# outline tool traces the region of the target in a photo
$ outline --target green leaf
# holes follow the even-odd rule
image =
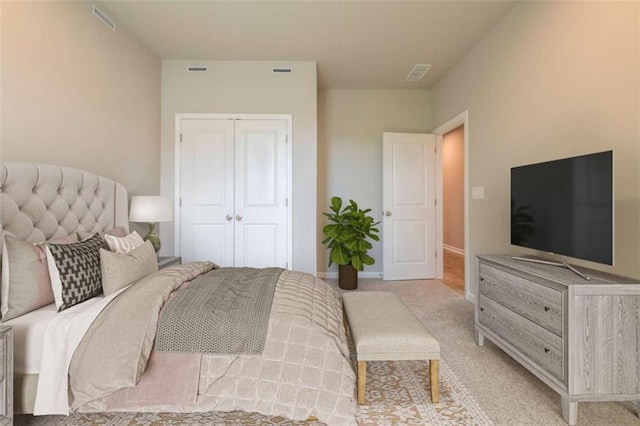
[[[351,263],[354,268],[359,271],[362,271],[364,267],[361,259],[359,254],[357,253],[355,253],[352,258]]]
[[[335,196],[331,198],[331,208],[334,212],[339,213],[340,210],[342,205],[342,199],[339,197]]]
[[[357,247],[359,252],[366,253],[368,249],[371,249],[372,247],[371,243],[363,239],[360,239],[358,242],[358,247]]]
[[[340,265],[344,265],[349,263],[349,255],[347,250],[341,245],[337,245],[330,251],[330,258],[336,263]]]
[[[323,233],[328,237],[335,238],[339,235],[340,231],[340,226],[337,224],[329,224],[323,227]]]
[[[375,235],[371,234],[373,235],[368,236],[375,241],[380,241],[379,237],[376,235]]]
[[[348,243],[354,240],[358,236],[356,233],[348,231],[342,231],[344,232],[338,234],[335,238],[335,239],[341,243]]]
[[[355,239],[349,240],[351,241],[345,242],[345,247],[351,251],[358,251],[359,247],[359,243],[363,240]]]
[[[372,265],[375,263],[375,259],[374,259],[366,254],[361,253],[360,255],[362,262],[366,265]]]

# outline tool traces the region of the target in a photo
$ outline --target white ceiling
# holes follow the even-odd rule
[[[109,11],[163,59],[223,60],[277,60],[316,61],[318,65],[318,84],[320,88],[345,89],[429,89],[515,5],[514,1],[397,1],[250,1],[119,1],[103,3]],[[432,68],[420,82],[406,82],[405,78],[416,63],[433,64]]]

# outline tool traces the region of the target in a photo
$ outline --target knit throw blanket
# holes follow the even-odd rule
[[[156,337],[155,350],[160,351],[228,354],[258,354],[263,352],[275,288],[283,269],[279,268],[256,269],[252,268],[219,268],[211,271],[194,279],[189,285],[177,291],[174,299],[170,301],[161,314]]]

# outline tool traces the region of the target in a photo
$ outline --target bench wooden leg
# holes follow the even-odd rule
[[[366,376],[366,369],[367,361],[357,361],[357,404],[361,405],[365,404],[365,398]]]
[[[430,378],[431,398],[433,403],[439,403],[439,360],[430,360],[429,363]]]

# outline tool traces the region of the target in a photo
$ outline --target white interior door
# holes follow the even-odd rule
[[[276,266],[287,268],[289,251],[288,190],[288,120],[206,118],[198,119],[184,118],[180,120],[180,224],[179,247],[183,262],[209,260],[221,266],[271,267]]]
[[[221,266],[234,266],[234,120],[201,119],[203,120],[183,119],[181,123],[181,200],[180,218],[181,254],[184,262],[204,260],[210,260]]]
[[[435,209],[435,135],[425,134],[384,133],[383,138],[383,258],[383,280],[423,279],[435,277],[436,238]]]
[[[243,120],[236,121],[235,132],[235,259],[235,266],[262,267],[276,266],[286,268],[287,262],[287,122],[283,120]]]

